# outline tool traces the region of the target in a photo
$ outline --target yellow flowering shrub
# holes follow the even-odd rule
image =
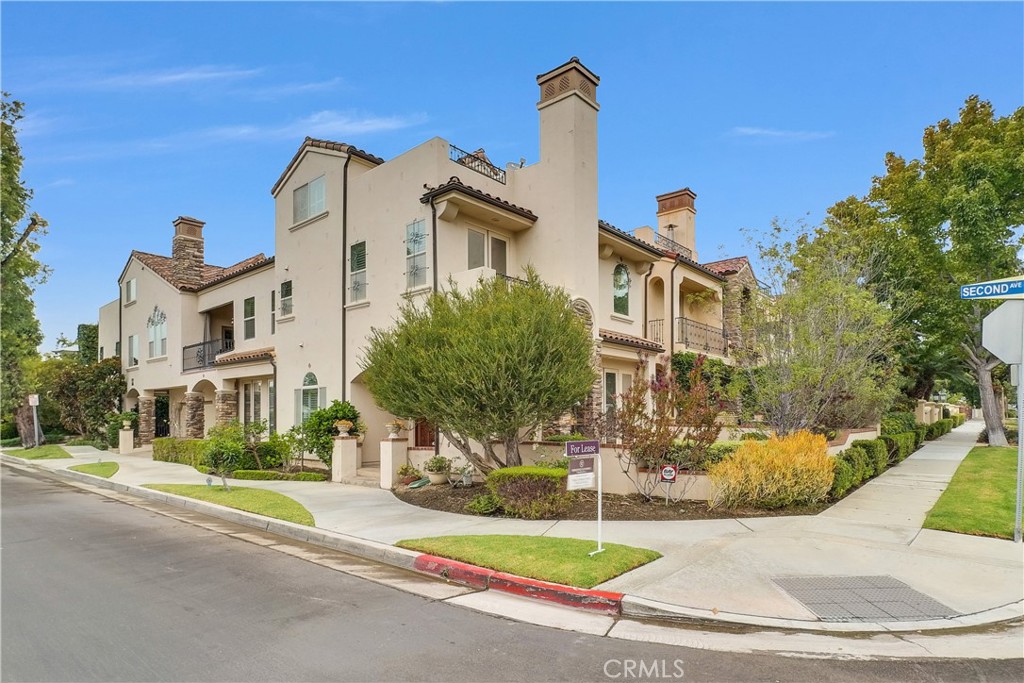
[[[709,502],[710,507],[727,507],[751,506],[771,509],[794,505],[813,504],[826,498],[833,483],[834,467],[832,459],[827,453],[827,442],[824,436],[802,431],[780,438],[773,436],[768,441],[747,440],[730,456],[709,468],[708,476],[712,484],[712,498]]]

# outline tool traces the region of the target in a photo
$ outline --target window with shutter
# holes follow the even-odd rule
[[[256,312],[255,297],[245,298],[243,303],[244,339],[251,339],[255,337],[256,331],[256,323],[255,316]]]
[[[352,302],[361,301],[366,298],[366,245],[365,240],[351,245],[350,250],[350,267],[351,271],[350,280],[350,299]]]
[[[427,277],[426,240],[425,221],[421,219],[407,225],[406,234],[407,269],[407,289],[412,289],[426,285]]]

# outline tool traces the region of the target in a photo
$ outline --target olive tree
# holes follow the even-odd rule
[[[527,434],[558,417],[586,398],[597,375],[591,363],[592,340],[581,319],[573,312],[568,294],[541,281],[534,270],[527,268],[525,281],[498,277],[481,281],[469,291],[460,291],[450,282],[450,292],[432,292],[425,301],[404,303],[392,328],[372,330],[362,363],[368,388],[380,407],[402,418],[422,418],[433,424],[481,472],[521,464],[519,441]],[[504,457],[494,449],[494,441],[504,445]]]

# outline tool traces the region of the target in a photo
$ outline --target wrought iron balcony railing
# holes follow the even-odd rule
[[[693,254],[692,250],[667,237],[663,236],[660,234],[655,234],[655,242],[658,247],[668,251],[678,253],[689,259],[693,260]]]
[[[682,317],[675,318],[676,326],[676,343],[682,344],[689,349],[698,350],[722,356],[727,355],[727,337],[723,329],[714,327]]]
[[[648,321],[648,339],[657,343],[663,343],[664,339],[664,319],[657,319]]]
[[[217,355],[234,350],[234,339],[217,339],[186,346],[182,349],[182,361],[183,371],[205,368],[212,366]]]
[[[503,184],[506,184],[506,171],[493,165],[475,153],[467,152],[451,144],[449,146],[449,159],[455,162]]]

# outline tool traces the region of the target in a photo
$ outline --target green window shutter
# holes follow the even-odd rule
[[[366,266],[366,243],[363,241],[351,245],[351,269],[353,272],[365,270]]]

